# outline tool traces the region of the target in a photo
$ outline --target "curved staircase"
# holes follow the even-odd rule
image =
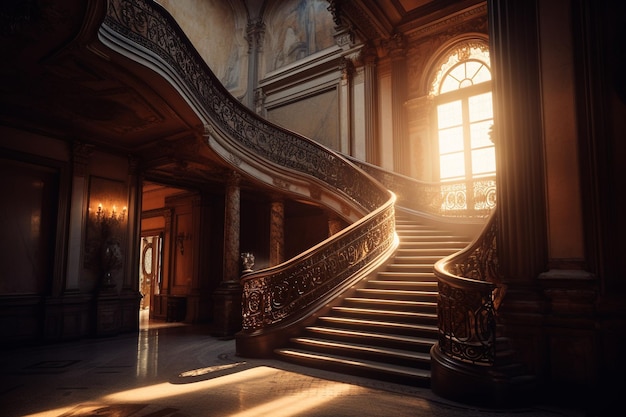
[[[211,155],[205,162],[220,161],[236,179],[244,175],[288,197],[321,205],[347,222],[347,227],[315,246],[282,264],[243,275],[234,287],[237,296],[241,294],[242,330],[237,333],[237,354],[246,357],[266,357],[274,354],[287,361],[401,383],[429,386],[440,395],[474,402],[483,398],[506,398],[516,382],[528,380],[516,363],[514,350],[496,346],[496,311],[505,289],[500,281],[495,243],[497,222],[491,214],[495,201],[495,181],[489,179],[481,208],[474,215],[493,219],[471,246],[469,239],[418,221],[416,217],[397,216],[396,205],[415,212],[440,215],[442,192],[440,184],[418,184],[412,179],[388,173],[366,164],[353,162],[318,143],[273,124],[250,111],[224,88],[174,21],[157,3],[146,0],[108,0],[97,39],[108,49],[153,70],[184,99],[199,125],[189,126],[193,143]]]
[[[470,243],[470,239],[425,224],[405,216],[396,215],[396,228],[400,242],[394,257],[387,262],[383,268],[368,278],[331,308],[328,314],[318,318],[314,324],[305,328],[301,335],[290,339],[289,346],[274,350],[280,359],[311,367],[326,369],[394,382],[415,385],[430,386],[430,349],[438,341],[437,312],[437,281],[433,272],[434,263],[446,256],[459,251]]]

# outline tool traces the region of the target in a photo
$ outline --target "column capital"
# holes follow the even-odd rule
[[[235,187],[239,186],[242,177],[240,173],[237,171],[230,171],[228,174],[227,181],[227,185],[230,186],[235,186]]]
[[[259,20],[250,21],[247,26],[246,31],[246,39],[248,43],[249,49],[249,53],[256,51],[260,53],[263,49],[266,28],[265,24],[262,20],[258,19]]]
[[[348,80],[352,78],[355,72],[355,66],[353,62],[350,58],[344,57],[343,57],[340,62],[339,67],[340,70],[342,75],[342,80]]]
[[[371,43],[366,43],[360,51],[359,57],[363,64],[367,66],[371,66],[375,65],[378,61],[378,51],[375,45]]]
[[[385,48],[388,54],[392,60],[397,60],[404,59],[406,54],[407,42],[405,36],[401,33],[394,33],[391,37],[384,41],[382,46]]]

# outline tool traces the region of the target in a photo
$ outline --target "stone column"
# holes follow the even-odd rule
[[[394,171],[401,174],[410,175],[410,148],[408,143],[407,126],[407,121],[405,105],[407,94],[406,65],[405,48],[405,40],[401,34],[396,34],[388,40],[387,45],[391,59],[391,78],[392,100],[393,151]]]
[[[377,73],[376,67],[377,63],[377,56],[376,49],[372,46],[366,46],[362,52],[362,57],[364,65],[364,86],[365,140],[365,144],[366,162],[376,165],[380,165],[380,150],[378,140],[378,96]]]
[[[232,172],[227,184],[225,198],[224,245],[223,282],[230,283],[239,282],[240,266],[240,254],[239,250],[240,242],[240,187],[239,189],[240,175],[236,172]]]
[[[280,264],[285,260],[284,249],[284,202],[281,200],[276,200],[271,203],[270,220],[270,238],[269,261],[269,266],[274,266]]]
[[[352,115],[353,109],[352,91],[353,83],[354,65],[350,59],[344,58],[341,63],[340,69],[341,71],[341,79],[339,91],[340,111],[340,129],[341,151],[346,154],[352,155],[353,151]]]
[[[213,294],[214,306],[213,324],[211,334],[217,337],[230,339],[242,328],[242,312],[241,308],[242,294],[242,288],[239,281],[240,269],[240,174],[232,171],[226,187],[224,222],[224,235],[223,274],[222,281]]]
[[[499,220],[498,252],[505,281],[529,284],[547,267],[546,202],[545,193],[544,153],[542,118],[541,88],[539,76],[539,41],[537,37],[537,12],[535,2],[521,2],[504,0],[492,2],[490,13],[493,21],[489,25],[493,36],[490,47],[493,52],[492,65],[495,74],[508,74],[500,77],[494,76],[494,139],[497,162],[497,200]]]

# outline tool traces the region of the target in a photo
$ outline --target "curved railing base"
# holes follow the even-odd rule
[[[278,348],[287,346],[291,338],[297,336],[305,327],[313,324],[319,316],[326,314],[332,307],[334,303],[347,296],[348,292],[359,287],[366,277],[376,273],[397,250],[400,241],[396,238],[391,246],[382,252],[363,269],[349,279],[344,281],[332,291],[327,293],[315,303],[308,308],[301,311],[298,318],[285,325],[261,329],[252,332],[240,331],[235,335],[236,343],[236,355],[247,358],[269,358],[274,356],[274,351]]]
[[[444,398],[465,404],[488,407],[509,408],[532,404],[536,396],[536,388],[535,379],[530,376],[511,376],[493,366],[479,366],[450,358],[441,351],[437,343],[431,349],[431,390],[436,394]]]

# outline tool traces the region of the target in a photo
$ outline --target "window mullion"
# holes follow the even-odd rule
[[[467,210],[473,209],[473,179],[472,150],[470,117],[469,112],[469,101],[466,95],[462,100],[462,110],[463,128],[464,148],[465,170],[465,201]]]
[[[469,103],[467,97],[463,97],[462,102],[462,111],[463,129],[464,151],[465,167],[466,167],[465,174],[466,178],[468,179],[472,178],[473,174],[471,155],[472,148],[471,143],[471,136],[469,110]]]

